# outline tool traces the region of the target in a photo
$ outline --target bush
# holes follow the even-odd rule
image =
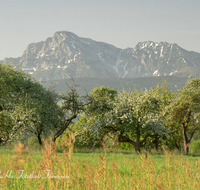
[[[199,152],[200,152],[200,139],[192,141],[192,143],[190,145],[190,150],[192,154]]]
[[[38,147],[39,146],[38,139],[35,137],[30,137],[28,140],[28,146],[34,147]]]
[[[131,143],[122,142],[124,143],[120,143],[119,148],[123,150],[130,150],[134,149],[133,145],[129,144]]]

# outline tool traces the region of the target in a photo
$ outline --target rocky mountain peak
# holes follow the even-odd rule
[[[44,41],[29,44],[21,57],[17,58],[5,58],[3,62],[9,61],[22,66],[22,69],[28,72],[40,80],[45,80],[65,78],[66,76],[70,75],[74,77],[110,77],[131,78],[147,76],[157,76],[178,75],[196,73],[198,76],[200,67],[200,53],[190,52],[180,47],[176,44],[172,44],[165,42],[159,42],[159,43],[151,41],[140,42],[133,48],[121,49],[109,44],[102,42],[97,42],[88,38],[82,38],[71,32],[63,31],[58,31],[53,36],[48,38]]]

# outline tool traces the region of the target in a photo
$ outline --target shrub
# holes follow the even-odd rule
[[[200,151],[200,139],[192,141],[192,143],[190,145],[190,149],[192,154],[193,154]]]

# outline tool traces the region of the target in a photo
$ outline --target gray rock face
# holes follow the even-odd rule
[[[156,76],[179,75],[186,75],[191,74],[198,75],[200,68],[200,53],[186,51],[176,44],[170,44],[166,42],[155,43],[150,41],[138,43],[135,48],[120,49],[107,43],[99,42],[86,38],[82,38],[70,32],[61,31],[55,33],[53,37],[49,37],[45,41],[29,44],[21,57],[15,58],[6,58],[1,62],[14,62],[16,65],[20,65],[24,71],[28,72],[39,80],[50,80],[66,78],[69,74],[73,77],[104,77],[133,78],[145,76]]]

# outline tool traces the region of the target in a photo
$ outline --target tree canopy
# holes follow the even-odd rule
[[[0,133],[0,142],[4,143],[8,141],[12,141],[14,136],[23,134],[30,135],[35,135],[38,139],[39,143],[42,144],[41,135],[47,135],[51,131],[58,127],[60,120],[61,116],[57,102],[57,94],[51,89],[45,89],[42,85],[37,82],[29,75],[20,70],[11,67],[11,65],[0,64],[0,71],[1,75],[0,80]]]
[[[200,128],[200,124],[199,120],[200,114],[200,78],[188,79],[185,86],[176,92],[169,91],[165,81],[160,85],[155,88],[147,89],[139,91],[135,89],[124,90],[118,91],[105,86],[93,88],[90,93],[82,96],[77,92],[74,79],[72,79],[73,85],[69,86],[66,94],[57,94],[53,87],[45,88],[28,74],[15,68],[8,64],[0,64],[0,144],[4,144],[9,141],[11,141],[20,135],[33,136],[38,139],[39,144],[42,145],[42,138],[52,136],[54,143],[68,128],[73,131],[77,139],[77,146],[100,144],[101,141],[106,141],[110,144],[115,143],[127,143],[132,144],[136,152],[140,152],[141,147],[151,143],[157,150],[160,144],[166,145],[171,149],[176,148],[181,149],[181,145],[184,144],[185,153],[189,153],[189,144],[195,134]],[[60,99],[62,102],[62,106],[57,106]],[[76,119],[76,123],[71,123]]]
[[[189,144],[192,138],[196,131],[198,131],[200,128],[199,118],[200,114],[200,78],[198,77],[193,79],[188,79],[185,86],[181,89],[179,91],[173,102],[169,105],[169,109],[170,115],[168,116],[168,120],[176,126],[176,130],[178,130],[182,132],[182,134],[184,142],[185,153],[189,154]]]

